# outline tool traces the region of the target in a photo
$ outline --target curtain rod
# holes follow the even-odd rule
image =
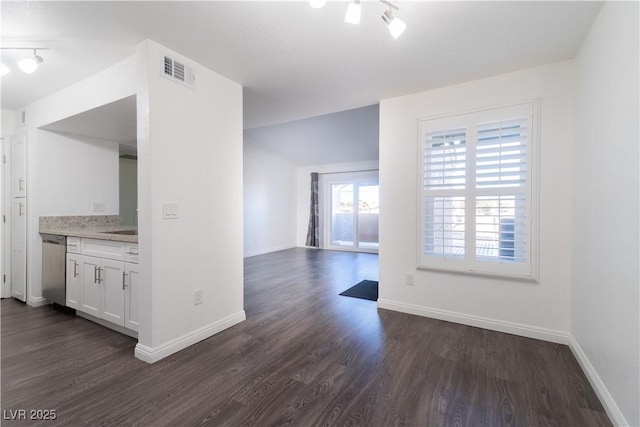
[[[331,174],[335,174],[354,173],[362,172],[377,171],[378,173],[379,169],[367,169],[365,170],[348,171],[338,172],[326,172],[322,173],[318,172],[319,175]]]

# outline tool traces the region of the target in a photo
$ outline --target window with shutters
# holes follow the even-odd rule
[[[419,267],[535,278],[537,265],[536,248],[537,225],[535,192],[536,150],[535,102],[435,119],[421,120],[420,127],[421,162],[420,169],[421,205],[419,251]]]

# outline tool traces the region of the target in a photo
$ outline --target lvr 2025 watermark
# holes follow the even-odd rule
[[[31,410],[21,409],[3,409],[3,420],[55,420],[57,417],[57,411],[54,409],[35,409]]]

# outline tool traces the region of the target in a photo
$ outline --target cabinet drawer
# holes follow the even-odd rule
[[[81,254],[121,261],[125,261],[125,243],[121,242],[104,240],[90,239],[83,238],[81,241]]]
[[[130,243],[126,244],[126,253],[125,251],[126,258],[126,262],[134,263],[138,264],[139,254],[138,245],[136,244],[128,244]]]
[[[67,237],[67,251],[68,253],[79,254],[81,253],[81,239],[77,237]]]

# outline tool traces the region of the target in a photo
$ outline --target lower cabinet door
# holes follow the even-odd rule
[[[101,315],[102,307],[101,302],[102,298],[101,285],[99,280],[99,276],[102,259],[80,255],[78,257],[81,267],[81,274],[80,298],[78,310],[99,318]]]
[[[139,318],[140,293],[138,265],[126,263],[125,266],[126,286],[125,293],[125,327],[138,332],[140,323]]]
[[[66,264],[66,306],[75,309],[79,309],[80,292],[81,282],[81,263],[77,254],[67,253]]]
[[[102,318],[113,323],[123,326],[125,325],[124,317],[125,311],[125,294],[126,280],[124,266],[124,262],[102,259],[102,268],[100,278],[102,289],[102,299],[103,303]]]

